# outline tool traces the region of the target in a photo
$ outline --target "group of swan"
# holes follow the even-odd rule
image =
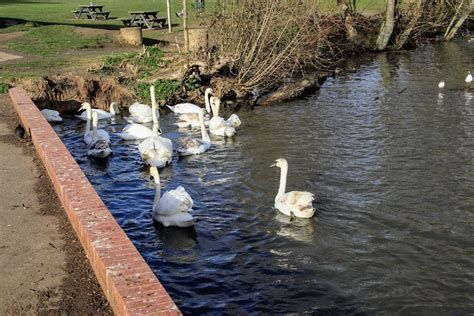
[[[161,131],[159,127],[159,114],[155,97],[155,91],[152,85],[150,91],[152,106],[138,103],[133,103],[129,110],[130,116],[126,119],[130,124],[126,125],[122,132],[116,134],[123,140],[142,140],[138,147],[141,157],[150,167],[150,174],[153,178],[155,183],[155,196],[153,206],[153,218],[165,226],[188,227],[194,225],[194,219],[191,213],[193,204],[193,200],[183,187],[179,185],[176,189],[167,191],[161,194],[160,178],[158,169],[166,166],[172,162],[173,145],[170,139],[161,136]],[[179,115],[178,121],[189,123],[185,126],[196,127],[196,116],[201,130],[201,138],[185,137],[180,139],[175,147],[178,154],[182,156],[201,154],[207,151],[212,145],[206,126],[207,122],[210,134],[227,137],[235,135],[236,130],[241,124],[239,117],[233,113],[227,120],[219,116],[220,104],[220,99],[214,96],[212,89],[208,88],[205,93],[205,107],[208,113],[212,113],[212,118],[206,122],[205,116],[205,109],[190,103],[184,103],[169,107],[175,114]],[[84,140],[87,146],[87,154],[99,158],[105,158],[112,153],[110,146],[110,135],[103,129],[98,129],[98,120],[114,117],[119,111],[116,103],[112,101],[109,112],[97,109],[93,109],[89,103],[83,103],[81,109],[85,111],[77,117],[86,121]],[[275,201],[275,207],[285,215],[307,218],[314,216],[312,204],[314,198],[312,193],[299,191],[285,192],[288,169],[288,162],[280,157],[273,166],[281,167],[280,186]],[[141,124],[153,121],[153,128],[151,129]],[[43,115],[57,116],[56,115],[43,113]]]
[[[465,78],[465,82],[469,87],[472,83],[473,79],[473,77],[470,71],[469,70]],[[444,89],[445,85],[445,81],[444,80],[440,80],[438,84],[438,88],[442,91]]]

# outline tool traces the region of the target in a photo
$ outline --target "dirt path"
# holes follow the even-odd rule
[[[87,259],[69,223],[42,165],[31,144],[26,141],[19,141],[14,132],[18,119],[7,96],[0,94],[0,280],[0,315],[51,314],[84,315],[108,315],[112,313],[90,267]]]

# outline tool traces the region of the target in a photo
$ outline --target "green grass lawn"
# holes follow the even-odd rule
[[[49,26],[45,26],[32,28],[28,31],[23,36],[8,43],[8,48],[14,51],[29,55],[50,56],[54,56],[59,54],[68,49],[95,48],[99,48],[103,43],[111,41],[106,35],[98,35],[90,37],[86,37],[74,31],[74,26],[64,25],[51,25]]]
[[[134,51],[134,49],[124,47],[117,44],[108,45],[108,49],[94,51],[90,54],[84,54],[82,48],[89,48],[100,47],[104,42],[111,41],[105,35],[86,37],[74,32],[74,26],[117,30],[123,26],[119,18],[129,16],[128,11],[149,10],[158,10],[158,16],[166,17],[166,0],[93,0],[94,4],[104,5],[104,10],[111,12],[110,19],[106,20],[99,18],[93,21],[84,17],[76,21],[71,11],[77,10],[79,5],[87,5],[91,0],[0,0],[0,26],[3,19],[14,19],[30,23],[0,28],[0,34],[18,31],[26,31],[22,37],[4,42],[0,45],[14,52],[32,57],[10,63],[0,65],[0,77],[7,78],[30,76],[40,76],[53,72],[85,68],[93,63],[104,59],[104,56]],[[181,41],[182,33],[181,19],[175,16],[175,12],[182,10],[182,0],[171,0],[173,29],[173,34],[168,34],[167,29],[155,30],[144,30],[143,35],[145,39],[158,40],[166,38],[174,42],[175,38]],[[214,12],[216,0],[206,0],[206,12],[199,16],[193,5],[195,0],[188,0],[189,25],[205,25],[207,17]],[[357,6],[359,11],[372,13],[379,12],[383,9],[384,0],[359,0]],[[322,10],[329,13],[337,11],[336,0],[318,0]],[[63,54],[66,50],[73,53]],[[229,4],[233,0],[227,0]]]
[[[147,10],[157,10],[159,16],[166,17],[166,0],[94,0],[93,3],[103,5],[105,11],[110,11],[112,19],[106,20],[99,18],[94,21],[84,18],[76,20],[71,12],[78,9],[78,5],[84,5],[90,2],[86,0],[31,0],[27,1],[21,0],[0,0],[0,18],[11,18],[50,24],[62,24],[81,25],[85,26],[117,28],[122,25],[121,21],[117,18],[129,17],[128,11]],[[360,11],[379,11],[383,8],[384,0],[359,0],[357,6]],[[171,0],[172,19],[173,23],[181,23],[181,19],[177,18],[174,13],[181,10],[182,6],[182,0]],[[321,9],[330,11],[335,8],[336,0],[320,0]],[[193,8],[194,0],[188,0],[188,10],[190,15],[191,23],[195,20],[197,14],[195,9]],[[206,0],[206,12],[213,12],[216,0]]]
[[[111,11],[110,15],[111,19],[106,20],[99,18],[94,21],[88,19],[84,16],[77,21],[71,11],[78,10],[78,6],[88,4],[89,0],[32,0],[28,1],[4,0],[0,0],[0,18],[20,19],[30,21],[49,24],[65,24],[111,28],[116,28],[123,26],[119,18],[129,17],[128,11],[151,10],[157,10],[159,16],[166,17],[166,0],[141,0],[137,1],[123,0],[96,0],[92,2],[95,4],[104,5],[103,11]],[[182,0],[171,0],[172,23],[181,23],[180,19],[176,17],[175,12],[180,11],[182,6]],[[188,9],[192,18],[196,13],[192,5],[194,1],[188,0]],[[215,1],[211,0],[206,0],[206,10],[212,10]]]

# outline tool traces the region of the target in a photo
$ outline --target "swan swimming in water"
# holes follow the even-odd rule
[[[140,140],[148,138],[153,136],[153,130],[143,125],[135,123],[132,123],[127,125],[123,128],[122,132],[117,134],[121,139],[126,140]],[[152,102],[152,106],[151,110],[153,125],[158,124],[158,111],[156,103]],[[150,89],[150,95],[153,89],[153,95],[154,93],[154,89],[153,85]],[[160,131],[158,135],[162,133]]]
[[[157,167],[150,167],[150,175],[154,178],[155,186],[155,196],[153,206],[153,217],[156,221],[161,223],[166,227],[170,226],[187,227],[194,225],[194,220],[190,212],[192,210],[193,202],[192,198],[190,196],[182,186],[178,186],[175,190],[166,191],[161,197],[161,189],[159,173]]]
[[[178,118],[178,122],[175,123],[178,127],[183,128],[191,127],[192,128],[196,127],[200,127],[199,113],[200,107],[194,104],[193,110],[197,112],[189,112],[180,114]],[[210,96],[213,95],[213,91],[211,88],[207,88],[205,92],[205,97],[204,95],[205,103],[205,108],[208,113],[212,112],[211,111],[210,100]],[[205,125],[208,126],[209,119],[206,114],[205,121]],[[179,112],[174,112],[177,113]]]
[[[445,82],[443,80],[438,83],[438,88],[442,91],[445,86]]]
[[[158,135],[159,123],[157,115],[157,111],[153,111],[153,120],[155,124],[153,126],[152,136],[146,139],[139,144],[138,148],[141,156],[144,161],[151,166],[160,168],[164,167],[172,162],[173,145],[170,139],[162,137]],[[153,107],[156,107],[155,94],[154,86],[151,90],[152,99],[152,103]]]
[[[113,152],[110,148],[109,141],[104,139],[100,139],[98,136],[97,126],[98,122],[98,114],[94,112],[93,114],[92,112],[93,129],[92,134],[92,141],[88,146],[87,156],[92,156],[98,158],[104,158],[108,156]]]
[[[153,108],[148,105],[135,102],[128,109],[130,116],[125,119],[130,123],[148,123],[153,121],[153,114],[152,116]],[[153,88],[153,92],[155,88],[152,84],[152,86],[150,86],[150,96],[152,99],[152,104],[153,102],[153,98],[151,95],[151,91]],[[156,106],[155,114],[156,114],[159,119],[159,116],[158,107]]]
[[[207,132],[204,121],[204,109],[201,109],[199,116],[201,128],[201,139],[194,138],[190,137],[185,138],[180,140],[180,142],[177,147],[177,151],[179,155],[184,156],[199,154],[203,153],[209,149],[211,145],[211,141]]]
[[[167,106],[171,111],[177,114],[183,114],[192,113],[199,114],[201,107],[197,105],[190,103],[182,103],[172,106]],[[209,114],[211,110],[209,104],[209,98],[211,94],[212,96],[214,92],[213,92],[212,88],[206,88],[205,93],[204,100],[205,98],[205,104],[206,110]]]
[[[312,193],[303,191],[293,191],[285,193],[288,169],[288,164],[286,160],[282,158],[277,159],[275,164],[271,165],[271,167],[277,167],[281,168],[280,183],[278,192],[275,198],[275,208],[284,214],[288,216],[294,216],[304,218],[309,218],[313,216],[315,211],[312,205],[314,199],[314,195]]]
[[[48,109],[44,109],[40,111],[42,114],[48,122],[62,122],[63,120],[61,117],[59,112],[54,110]]]
[[[468,71],[468,73],[465,79],[465,81],[468,85],[469,84],[471,83],[473,79],[472,75],[470,71]]]
[[[86,145],[90,145],[94,140],[94,131],[91,131],[91,120],[93,123],[93,117],[96,116],[98,121],[98,113],[90,111],[88,111],[87,114],[87,120],[83,139],[86,144]],[[93,129],[95,128],[95,137],[97,140],[101,140],[106,142],[110,145],[110,137],[106,130],[101,129],[97,129],[98,122],[96,122],[95,126]]]
[[[92,109],[90,103],[87,102],[83,103],[79,110],[85,110],[85,112],[83,112],[79,115],[75,116],[77,117],[84,121],[88,120],[91,116],[90,113],[94,112],[98,114],[98,119],[100,120],[105,119],[109,119],[120,113],[118,106],[116,102],[112,102],[110,105],[110,109],[109,112],[99,109]]]
[[[218,136],[223,136],[230,137],[234,136],[236,131],[234,127],[230,126],[230,124],[225,121],[224,118],[220,117],[219,116],[220,100],[216,97],[211,97],[211,105],[213,116],[209,122],[209,129],[211,134]]]

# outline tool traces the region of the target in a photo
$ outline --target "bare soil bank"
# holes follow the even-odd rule
[[[0,270],[0,294],[0,315],[44,314],[91,315],[112,315],[112,312],[98,283],[80,244],[76,237],[44,168],[31,143],[25,140],[19,140],[14,131],[19,121],[7,95],[0,95]]]

